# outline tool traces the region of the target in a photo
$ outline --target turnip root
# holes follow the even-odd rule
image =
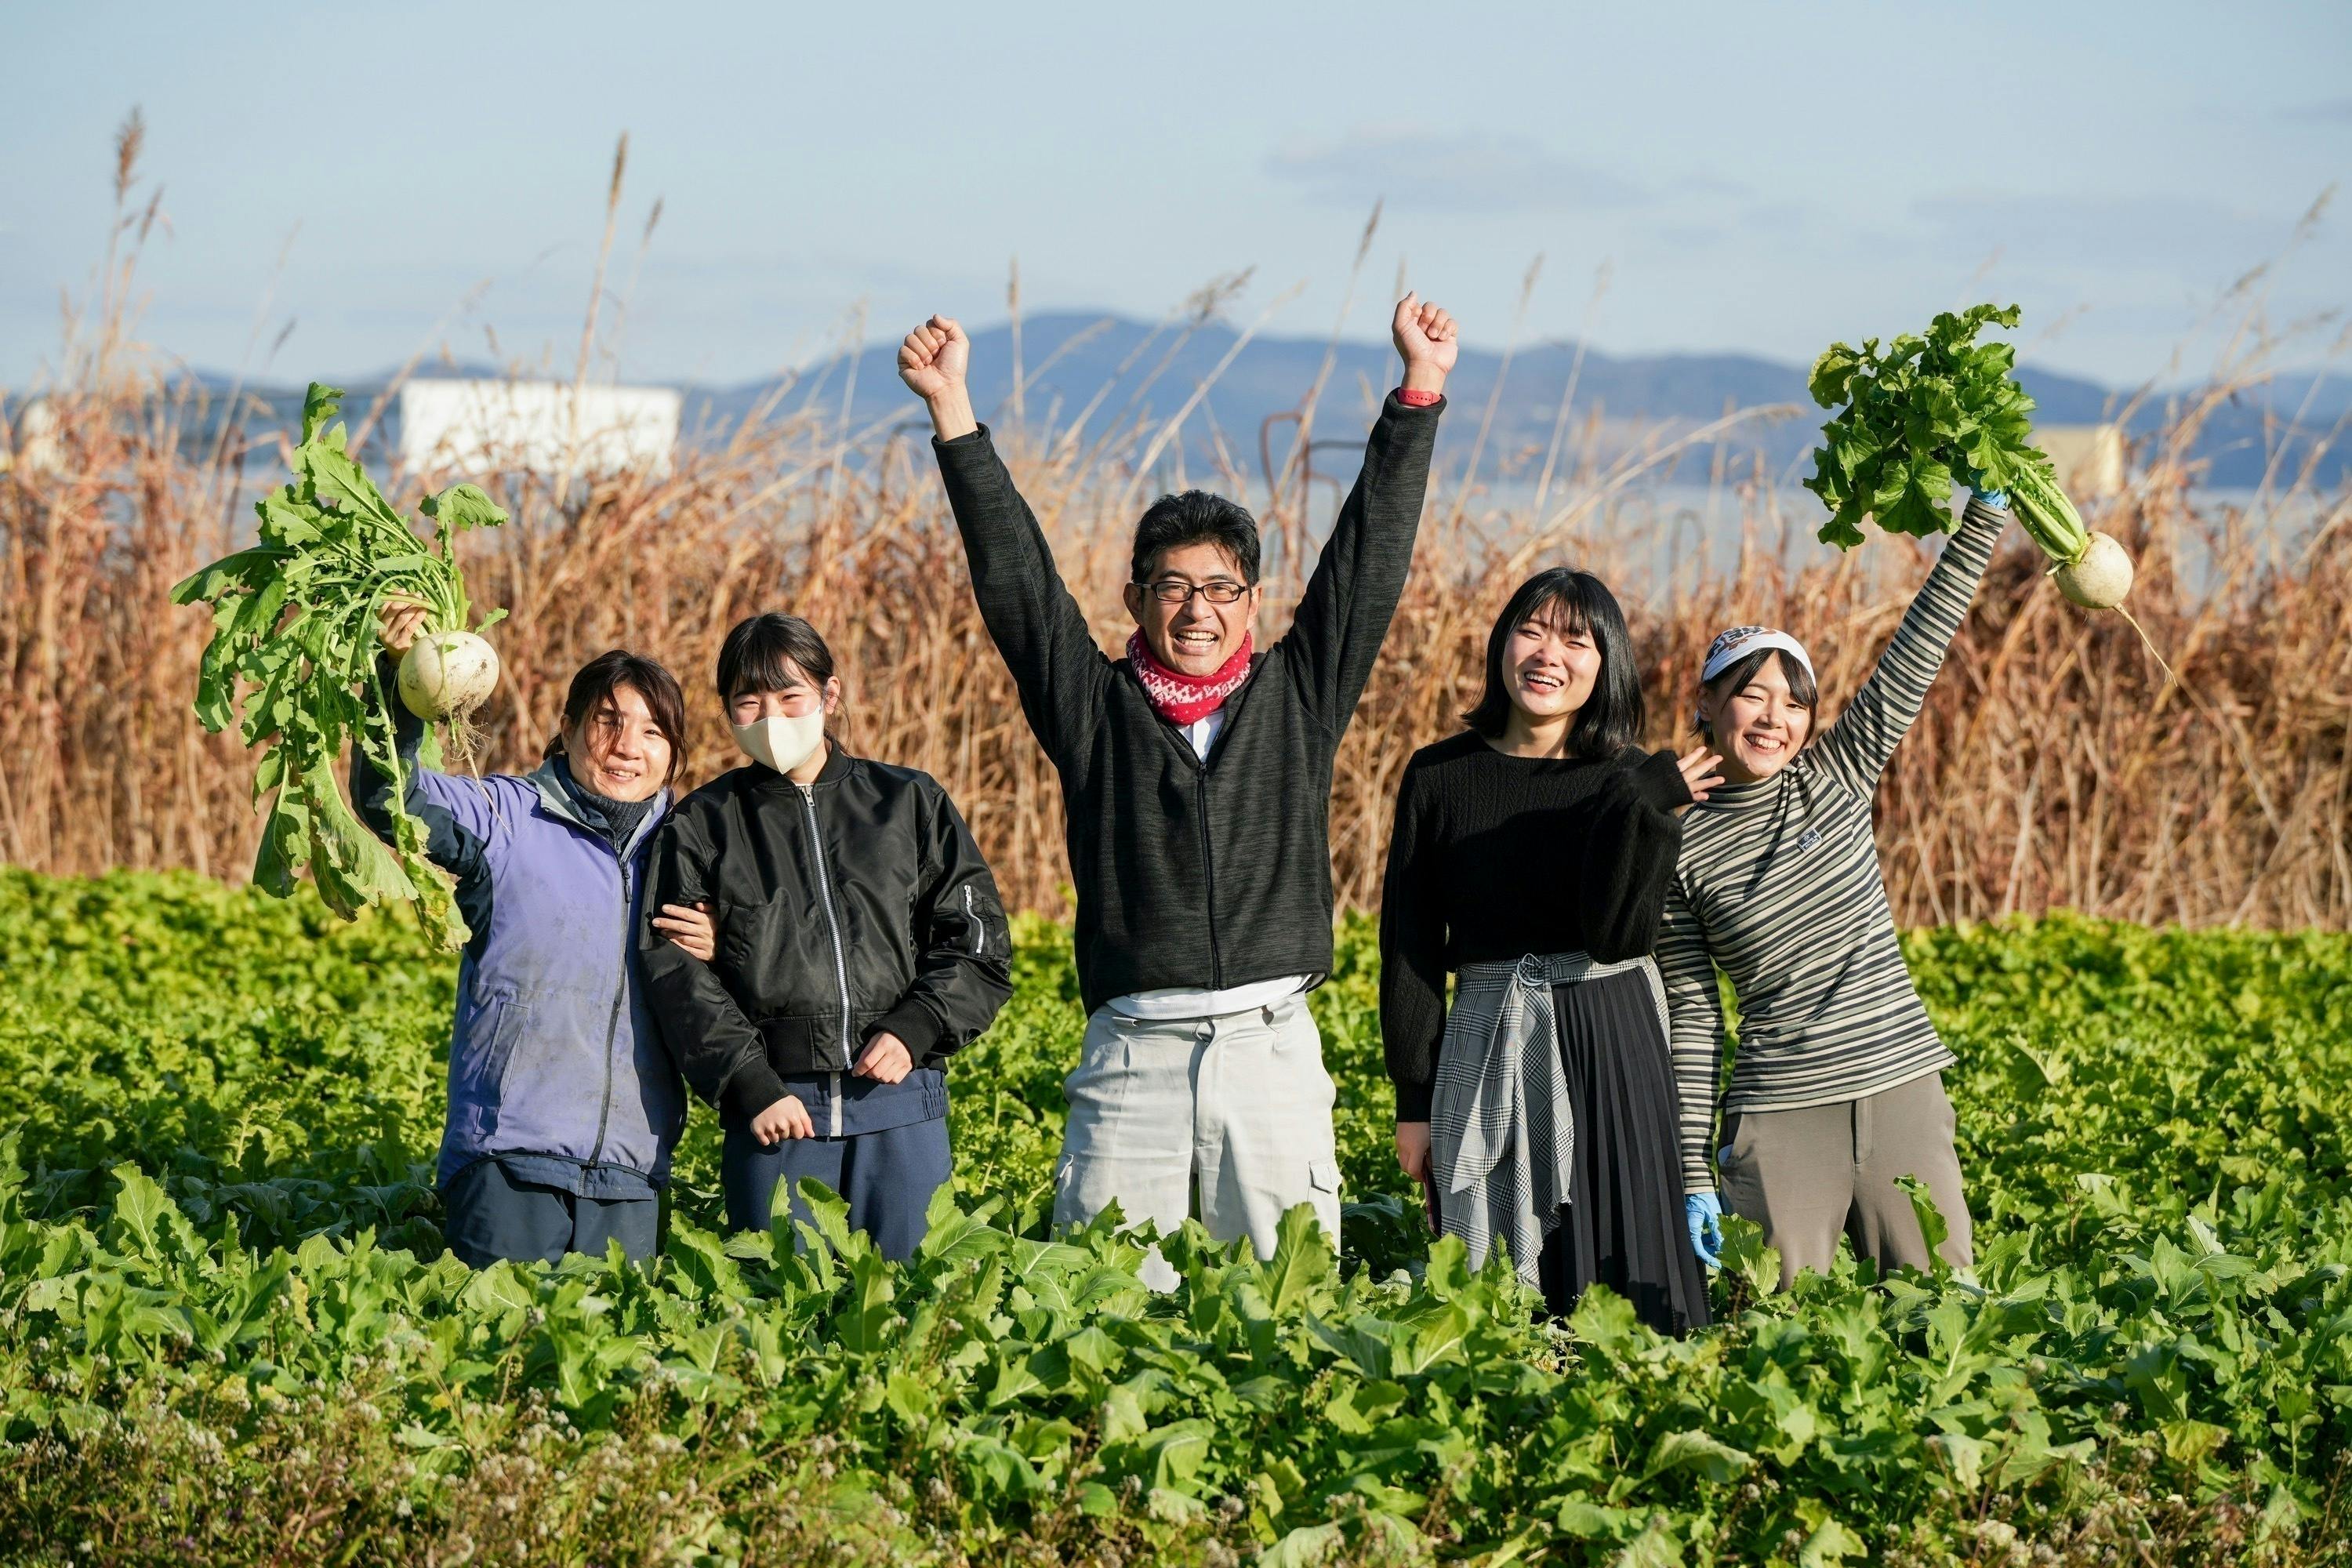
[[[2051,573],[2063,595],[2074,604],[2086,608],[2104,609],[2119,607],[2128,594],[2134,579],[2134,563],[2126,549],[2109,535],[2093,531],[2084,553],[2076,561],[2058,566]]]
[[[398,691],[404,704],[415,716],[433,721],[462,720],[478,709],[495,689],[500,665],[492,645],[474,633],[459,630],[420,634],[398,666]]]

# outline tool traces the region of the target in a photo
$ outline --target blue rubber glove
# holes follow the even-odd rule
[[[1692,1248],[1697,1258],[1710,1269],[1720,1267],[1720,1249],[1723,1240],[1721,1221],[1722,1208],[1718,1194],[1712,1190],[1685,1195],[1685,1212]]]
[[[1988,488],[1983,476],[1971,468],[1964,466],[1955,470],[1955,477],[1967,485],[1976,498],[1989,507],[2005,510],[2010,507],[2005,491]]]

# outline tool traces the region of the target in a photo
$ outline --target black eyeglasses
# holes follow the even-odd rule
[[[1227,580],[1218,580],[1198,584],[1191,584],[1176,579],[1163,579],[1140,585],[1161,604],[1174,605],[1186,604],[1196,593],[1213,605],[1223,605],[1234,604],[1248,592],[1247,585]]]

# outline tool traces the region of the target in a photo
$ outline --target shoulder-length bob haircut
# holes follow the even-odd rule
[[[1644,726],[1645,708],[1628,629],[1618,602],[1603,582],[1591,572],[1559,566],[1536,574],[1516,590],[1491,630],[1486,646],[1484,691],[1479,702],[1462,716],[1466,726],[1490,740],[1503,734],[1513,707],[1502,669],[1508,641],[1517,628],[1532,621],[1551,621],[1566,630],[1589,633],[1601,658],[1591,695],[1575,716],[1565,742],[1570,756],[1604,761],[1637,741]]]

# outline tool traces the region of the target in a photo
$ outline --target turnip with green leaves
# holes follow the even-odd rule
[[[358,821],[337,785],[336,767],[346,742],[362,747],[379,768],[401,777],[389,692],[376,663],[378,612],[388,600],[417,605],[425,625],[395,679],[400,700],[421,717],[447,722],[461,750],[469,744],[467,719],[496,684],[498,658],[478,633],[504,616],[494,610],[475,626],[453,550],[457,532],[503,522],[506,515],[476,486],[459,484],[425,500],[420,510],[436,525],[433,543],[423,541],[348,452],[336,389],[313,383],[306,396],[293,480],[258,502],[259,542],[205,567],[172,590],[174,604],[209,604],[215,626],[201,662],[195,714],[214,732],[239,719],[243,742],[258,752],[254,797],[271,799],[253,879],[273,895],[290,895],[296,872],[309,866],[325,902],[345,916],[387,900],[414,901],[425,926],[454,950],[467,940],[449,876],[425,858],[425,827],[394,805],[393,842],[387,845]]]
[[[468,717],[493,691],[500,669],[496,651],[486,639],[469,631],[432,631],[420,637],[400,661],[397,684],[401,700],[412,713],[429,721],[457,721]]]
[[[1859,350],[1839,342],[1819,357],[1809,387],[1817,404],[1838,411],[1823,427],[1813,476],[1805,482],[1832,510],[1819,537],[1845,549],[1860,542],[1866,516],[1889,531],[1923,536],[1950,530],[1949,497],[1956,476],[1979,488],[2004,491],[2021,525],[2054,563],[2051,574],[2070,601],[2092,608],[2119,607],[2132,584],[2131,557],[2115,539],[2088,530],[2057,482],[2049,458],[2031,442],[2033,401],[2014,380],[2014,347],[2008,342],[1974,341],[1985,326],[2016,327],[2021,310],[1986,304],[1935,316],[1926,334],[1902,334],[1880,349],[1878,339],[1866,339]]]

